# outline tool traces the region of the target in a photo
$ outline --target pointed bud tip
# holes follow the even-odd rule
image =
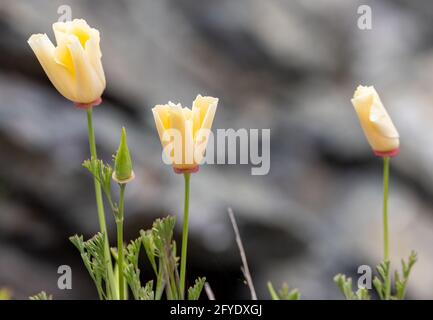
[[[120,143],[115,157],[115,173],[117,180],[121,181],[124,180],[128,180],[132,175],[132,162],[127,144],[126,137],[126,131],[124,127],[122,127],[122,131]]]

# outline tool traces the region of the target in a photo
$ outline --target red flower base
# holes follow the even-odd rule
[[[374,154],[379,157],[394,157],[398,155],[400,150],[401,149],[397,148],[390,151],[384,152],[382,152],[373,150]]]
[[[197,166],[192,168],[186,169],[181,169],[173,167],[174,172],[178,174],[193,173],[195,173],[199,171],[199,166]]]
[[[88,109],[94,106],[97,106],[101,104],[103,99],[99,98],[98,99],[92,102],[88,103],[82,103],[74,102],[75,107],[81,109]]]

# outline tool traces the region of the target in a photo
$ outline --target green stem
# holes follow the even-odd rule
[[[189,202],[190,184],[190,173],[185,173],[184,176],[185,187],[184,210],[184,218],[183,225],[182,240],[181,257],[180,280],[180,298],[184,300],[185,290],[185,281],[186,267],[187,251],[188,229]]]
[[[116,299],[117,295],[115,287],[115,282],[111,256],[109,248],[109,244],[105,218],[104,207],[102,197],[101,187],[99,181],[94,177],[94,184],[98,216],[100,228],[100,232],[105,235],[105,254],[107,258],[108,275],[109,283],[108,285],[111,292],[111,298]],[[88,135],[91,157],[97,160],[97,155],[94,132],[93,123],[92,108],[88,108],[87,111]]]
[[[384,241],[384,259],[385,261],[389,261],[389,241],[388,236],[389,238],[388,231],[388,200],[389,178],[389,162],[390,158],[388,157],[384,157],[383,178],[383,219]]]
[[[389,263],[389,246],[388,211],[388,201],[389,179],[389,163],[390,157],[383,157],[384,164],[383,169],[383,220],[384,242],[384,259],[385,263]],[[385,286],[385,299],[390,299],[391,293],[391,278],[389,269],[388,270],[385,281],[386,281]],[[390,267],[388,264],[388,269]]]
[[[162,263],[160,259],[159,263],[157,275],[157,280],[155,294],[155,300],[161,300],[161,298],[163,291],[163,276],[164,272],[162,270]]]
[[[120,184],[119,212],[119,216],[116,218],[117,234],[118,257],[117,262],[119,273],[119,300],[125,300],[124,293],[125,289],[124,288],[124,277],[123,262],[124,258],[123,249],[123,228],[124,206],[124,202],[125,184]]]

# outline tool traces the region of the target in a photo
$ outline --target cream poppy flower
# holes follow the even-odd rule
[[[88,104],[99,100],[105,88],[106,84],[104,72],[101,61],[100,38],[99,31],[90,27],[84,19],[74,19],[73,21],[63,22],[57,22],[53,24],[53,28],[57,45],[53,44],[46,34],[34,34],[28,40],[29,44],[43,68],[48,77],[57,90],[66,98],[76,103],[84,104]]]
[[[351,101],[357,113],[361,126],[368,141],[374,152],[379,155],[395,155],[399,149],[399,135],[391,119],[381,101],[378,94],[373,86],[358,86]]]
[[[176,172],[195,172],[203,159],[211,128],[216,111],[218,99],[213,97],[205,97],[198,95],[193,103],[192,109],[182,107],[180,104],[174,104],[170,102],[164,105],[157,105],[152,109],[158,133],[166,156]]]

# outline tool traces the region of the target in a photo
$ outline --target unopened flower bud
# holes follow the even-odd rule
[[[126,139],[126,132],[125,128],[122,128],[122,132],[121,139],[115,158],[115,169],[112,176],[113,180],[121,184],[127,183],[131,181],[136,177],[132,169],[132,162]]]

